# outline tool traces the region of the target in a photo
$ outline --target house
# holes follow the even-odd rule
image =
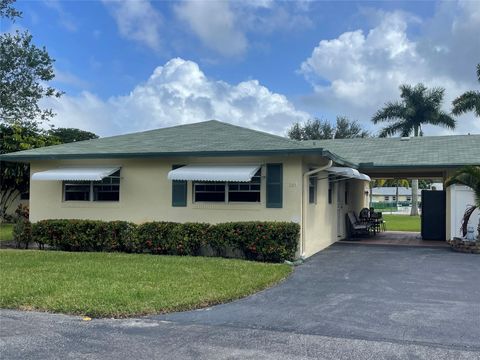
[[[411,203],[412,199],[412,188],[402,187],[399,186],[397,191],[397,187],[376,187],[371,189],[372,195],[372,203],[392,203],[397,202],[397,195],[398,193],[398,203]],[[418,193],[418,201],[421,202],[421,191],[419,188]]]
[[[212,120],[204,122],[29,150],[3,155],[1,160],[30,162],[31,168],[30,205],[31,221],[62,218],[112,220],[126,220],[139,223],[152,220],[184,222],[273,221],[292,221],[301,224],[299,255],[308,257],[346,236],[345,213],[351,210],[357,211],[368,206],[370,176],[381,178],[397,175],[403,178],[425,176],[442,178],[465,163],[478,164],[480,159],[480,135],[412,139],[410,143],[399,139],[361,139],[313,141],[301,142]],[[421,154],[414,157],[412,149],[422,149]],[[448,151],[441,150],[448,143]]]

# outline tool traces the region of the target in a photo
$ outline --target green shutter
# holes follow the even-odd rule
[[[186,207],[187,205],[187,181],[183,181],[173,180],[172,183],[172,206],[175,207]],[[184,165],[174,165],[173,164],[172,169],[176,169],[183,166]]]
[[[283,204],[283,164],[267,164],[266,187],[266,208],[282,208]]]

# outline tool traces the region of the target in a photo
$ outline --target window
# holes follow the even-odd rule
[[[332,204],[333,202],[333,176],[331,175],[329,175],[328,182],[328,204]]]
[[[385,201],[389,201],[389,196],[385,196],[384,199]]]
[[[119,201],[120,175],[120,170],[100,181],[72,181],[64,182],[64,201],[94,201],[98,202],[105,201]]]
[[[29,200],[29,192],[23,192],[22,194],[21,192],[20,199],[21,200]]]
[[[316,203],[317,187],[317,177],[315,176],[310,176],[309,179],[309,202],[310,204],[314,204]]]
[[[194,202],[260,202],[260,195],[261,171],[259,170],[252,178],[250,182],[241,182],[237,183],[229,182],[211,182],[195,183],[193,184],[194,192]]]
[[[65,201],[90,201],[90,194],[91,182],[85,181],[74,181],[66,183],[64,183],[64,197]]]
[[[120,172],[118,170],[117,172],[105,178],[98,182],[92,182],[93,188],[93,201],[119,201]]]
[[[408,197],[407,195],[406,200],[410,202],[412,199],[409,195]]]
[[[396,201],[396,196],[394,196],[392,197],[393,201]]]

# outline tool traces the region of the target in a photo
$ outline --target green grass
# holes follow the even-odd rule
[[[420,216],[399,215],[389,214],[383,214],[383,217],[386,222],[387,230],[392,231],[405,231],[420,232],[420,226],[421,228],[420,220]]]
[[[83,315],[95,317],[123,317],[193,309],[220,303],[243,297],[273,285],[288,276],[293,268],[284,264],[269,264],[240,260],[216,258],[164,256],[112,253],[75,253],[50,251],[0,250],[0,307],[27,310],[34,310]]]
[[[13,240],[13,233],[12,235],[13,228],[13,224],[10,224],[0,223],[0,242],[3,241],[9,241]]]

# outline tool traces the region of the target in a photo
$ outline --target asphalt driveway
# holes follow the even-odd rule
[[[480,256],[454,253],[446,248],[428,248],[337,244],[309,259],[306,263],[296,268],[292,276],[280,285],[239,301],[202,310],[141,318],[121,320],[103,319],[83,323],[79,317],[2,310],[0,314],[0,358],[133,358],[249,358],[396,359],[480,359]]]

